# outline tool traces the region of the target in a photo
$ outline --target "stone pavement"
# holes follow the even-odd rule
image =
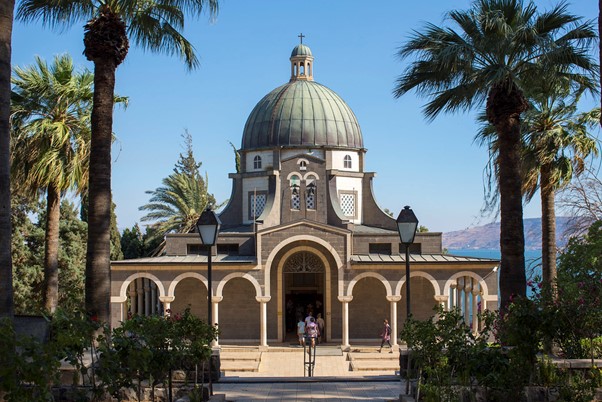
[[[397,401],[404,389],[404,383],[400,381],[398,371],[384,366],[383,370],[359,371],[350,371],[350,361],[347,361],[347,353],[335,353],[336,347],[322,348],[318,347],[313,377],[304,377],[304,368],[303,349],[292,347],[283,348],[275,347],[262,354],[258,371],[225,372],[218,383],[213,384],[215,394],[225,394],[226,401],[309,401],[313,400],[328,401]],[[395,350],[395,356],[399,356]]]
[[[315,401],[313,400],[342,402],[357,401],[398,401],[403,384],[398,381],[342,381],[338,379],[334,382],[276,382],[254,383],[243,382],[239,383],[221,383],[214,384],[214,394],[225,394],[226,401]]]

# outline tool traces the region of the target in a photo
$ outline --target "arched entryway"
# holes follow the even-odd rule
[[[298,251],[289,256],[285,261],[282,268],[282,272],[284,315],[283,319],[284,333],[284,342],[293,342],[297,339],[296,332],[296,324],[300,318],[304,319],[311,310],[314,317],[318,314],[325,316],[326,284],[326,272],[324,261],[317,255],[309,251]]]

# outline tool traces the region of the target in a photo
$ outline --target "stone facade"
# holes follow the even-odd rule
[[[405,248],[400,242],[395,219],[381,210],[372,191],[375,173],[364,171],[365,151],[359,127],[351,109],[331,90],[313,81],[313,56],[306,45],[293,51],[291,81],[268,94],[253,110],[245,127],[240,154],[242,171],[228,175],[232,182],[231,199],[219,216],[222,223],[217,245],[211,248],[212,271],[211,296],[212,317],[220,330],[219,343],[247,342],[262,345],[287,342],[296,343],[295,322],[311,310],[314,315],[321,313],[326,323],[326,340],[348,347],[353,341],[377,340],[384,318],[392,325],[392,342],[396,342],[399,329],[406,318],[406,267]],[[113,325],[117,325],[130,314],[174,314],[190,307],[194,314],[206,319],[208,306],[207,252],[196,233],[166,235],[166,254],[159,257],[112,262],[112,293]],[[411,313],[418,318],[428,318],[436,305],[461,308],[468,324],[478,330],[477,311],[497,308],[497,276],[493,274],[499,261],[446,255],[442,253],[441,232],[418,233],[409,250],[411,266]]]

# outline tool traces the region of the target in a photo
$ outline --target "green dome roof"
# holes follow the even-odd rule
[[[276,147],[315,147],[319,146],[353,148],[358,149],[363,148],[363,141],[361,131],[355,115],[349,107],[335,92],[324,86],[313,81],[295,80],[275,89],[266,95],[255,107],[251,113],[245,125],[242,141],[242,149],[250,149]],[[298,45],[295,49],[300,47],[305,45]]]
[[[300,44],[296,46],[295,47],[291,53],[291,57],[298,56],[312,56],[312,53],[309,47],[303,44]]]

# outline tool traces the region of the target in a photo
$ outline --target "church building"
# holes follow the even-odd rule
[[[349,348],[352,343],[378,339],[384,318],[390,321],[393,345],[406,317],[406,281],[411,280],[411,311],[414,318],[425,319],[431,316],[436,305],[462,309],[467,324],[478,330],[477,311],[498,308],[497,260],[447,255],[442,251],[442,234],[437,232],[417,233],[410,251],[411,276],[406,278],[405,246],[401,244],[395,219],[379,208],[372,190],[375,173],[364,170],[367,155],[360,126],[352,110],[334,91],[314,80],[314,58],[309,47],[301,43],[290,54],[290,80],[264,96],[250,113],[242,134],[239,172],[228,174],[233,186],[229,203],[218,216],[222,223],[217,243],[212,249],[212,316],[220,331],[219,344],[243,343],[262,346],[296,342],[296,322],[310,310],[325,319],[325,341]],[[162,256],[111,262],[112,326],[134,314],[175,314],[189,307],[194,314],[206,320],[208,306],[207,253],[197,233],[166,235],[166,253]]]

